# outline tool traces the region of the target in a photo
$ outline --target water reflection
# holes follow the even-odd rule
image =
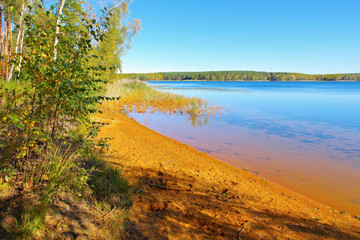
[[[199,90],[204,91],[221,92],[248,92],[249,90],[238,88],[217,88],[203,87],[205,88],[199,87],[176,87],[176,90],[186,90],[197,91]],[[156,88],[162,90],[160,89],[167,90],[175,90],[171,88],[173,86],[171,85],[157,85]]]
[[[160,111],[156,111],[149,109],[145,111],[137,111],[133,109],[127,108],[125,106],[125,112],[128,112],[129,115],[134,118],[138,120],[141,119],[141,121],[144,125],[149,126],[151,125],[153,121],[150,116],[159,115],[172,118],[179,118],[183,119],[183,124],[186,123],[190,126],[194,128],[200,128],[208,124],[211,118],[216,117],[220,118],[221,113],[220,112],[221,110],[214,111],[204,112],[200,114],[196,114],[189,112],[182,112]],[[163,123],[166,125],[165,121]]]
[[[199,116],[195,114],[191,114],[193,115],[188,116],[188,122],[192,125],[190,126],[196,127],[196,126],[200,127],[206,125],[208,123],[209,119],[209,115],[203,116]]]
[[[134,115],[134,118],[143,123],[145,118],[148,127],[190,145],[241,168],[249,167],[261,175],[289,188],[335,207],[354,212],[360,213],[360,188],[356,187],[360,179],[360,109],[357,105],[360,101],[360,83],[316,82],[297,83],[262,82],[165,82],[153,82],[149,84],[160,86],[163,91],[169,91],[187,96],[194,96],[204,98],[214,105],[228,106],[230,111],[220,117],[211,116],[201,119],[196,116],[191,117],[179,115],[168,116],[160,113],[156,114]]]

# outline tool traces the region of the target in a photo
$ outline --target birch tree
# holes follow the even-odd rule
[[[60,29],[59,26],[61,23],[61,18],[65,2],[65,0],[60,0],[58,11],[56,24],[56,28],[54,44],[54,58],[52,59],[56,60],[57,56],[57,49],[56,47],[58,43],[58,34],[60,33]]]
[[[4,1],[1,1],[0,4],[0,57],[3,56],[4,47],[4,43],[3,26],[3,9],[2,2]]]
[[[26,6],[26,0],[23,0],[21,8],[21,12],[19,22],[19,32],[18,32],[16,44],[15,49],[15,55],[16,57],[19,52],[20,43],[21,45],[23,44],[19,42],[21,41],[21,36],[23,32],[23,20],[25,12]],[[10,82],[12,78],[13,74],[14,66],[15,66],[15,62],[13,62],[10,69],[10,70],[7,81],[8,80]],[[22,48],[22,46],[20,47]]]
[[[0,4],[0,57],[3,57],[4,55],[4,42],[3,25],[3,1],[1,1]],[[2,58],[0,58],[0,62],[1,78],[4,79],[5,79],[4,68],[4,62]]]
[[[105,17],[108,28],[103,30],[104,37],[103,41],[101,41],[96,50],[95,53],[99,57],[96,63],[108,67],[103,73],[103,78],[110,81],[114,79],[117,72],[121,71],[121,58],[125,55],[126,51],[130,46],[131,40],[134,35],[136,35],[141,28],[140,24],[140,20],[128,21],[129,13],[129,1],[121,1],[108,8],[109,10],[108,15]]]
[[[18,77],[20,76],[21,70],[21,65],[23,57],[23,53],[24,37],[25,31],[25,27],[24,24],[21,32],[20,43],[20,52],[19,50],[20,56],[18,68],[19,69],[18,73]]]
[[[4,41],[5,39],[4,48],[4,54],[5,58],[4,65],[4,78],[7,79],[8,75],[8,70],[9,56],[10,54],[9,49],[11,49],[11,45],[10,41],[11,36],[10,35],[11,31],[10,30],[10,21],[9,10],[7,9],[5,13],[5,36]]]
[[[8,7],[6,17],[7,15],[7,33],[8,39],[7,37],[8,45],[8,55],[11,56],[12,54],[13,43],[12,40],[12,25],[10,11],[10,7]]]

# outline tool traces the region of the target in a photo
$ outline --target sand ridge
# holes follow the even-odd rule
[[[98,120],[110,123],[100,131],[100,137],[112,137],[110,149],[105,153],[107,163],[119,168],[135,188],[134,204],[130,214],[129,228],[131,239],[360,239],[360,221],[349,214],[342,214],[338,211],[283,188],[241,169],[234,167],[186,145],[162,135],[143,126],[123,113],[103,107],[103,114],[97,116]]]

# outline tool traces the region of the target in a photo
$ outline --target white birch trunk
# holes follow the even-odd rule
[[[3,56],[4,52],[4,42],[3,27],[3,9],[1,4],[3,3],[1,1],[0,3],[0,55]]]
[[[5,67],[4,65],[5,73],[5,80],[8,80],[9,57],[10,53],[9,51],[10,45],[10,39],[9,41],[10,35],[9,30],[10,28],[9,13],[8,9],[5,14],[6,14],[5,17],[5,40],[4,47],[5,47],[4,51],[5,59]]]
[[[15,58],[19,51],[20,39],[21,39],[23,24],[22,24],[25,11],[25,8],[26,0],[23,0],[21,12],[19,23],[20,27],[17,38],[15,50]],[[14,69],[15,63],[13,63],[10,70],[8,78],[8,81],[11,81],[13,75],[13,71]]]
[[[59,6],[57,19],[56,24],[56,29],[54,45],[54,58],[52,59],[56,60],[57,58],[57,51],[56,47],[58,43],[58,39],[57,35],[59,34],[60,30],[59,26],[61,22],[61,17],[63,9],[65,2],[65,0],[60,0],[60,4]]]
[[[23,28],[22,31],[20,43],[20,52],[19,50],[20,56],[18,68],[19,69],[18,73],[18,77],[20,76],[21,70],[21,65],[23,57],[23,43],[25,31],[25,28]]]

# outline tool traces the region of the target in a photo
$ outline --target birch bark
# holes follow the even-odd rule
[[[57,19],[56,24],[56,29],[54,45],[54,58],[52,59],[56,60],[57,58],[57,49],[56,47],[58,43],[58,37],[57,37],[60,31],[59,24],[60,26],[61,21],[61,17],[64,5],[65,4],[65,0],[60,0],[60,4],[59,6]]]
[[[19,47],[22,33],[23,29],[23,24],[22,24],[25,11],[26,7],[25,9],[26,0],[23,0],[21,11],[21,13],[19,23],[20,28],[18,33],[17,38],[15,49],[15,57],[19,52]],[[14,66],[15,66],[15,62],[13,63],[12,63],[10,71],[8,77],[8,82],[10,82],[12,78],[13,74]]]
[[[3,26],[3,13],[2,2],[4,1],[1,1],[0,4],[0,55],[1,57],[4,53],[4,43]]]

